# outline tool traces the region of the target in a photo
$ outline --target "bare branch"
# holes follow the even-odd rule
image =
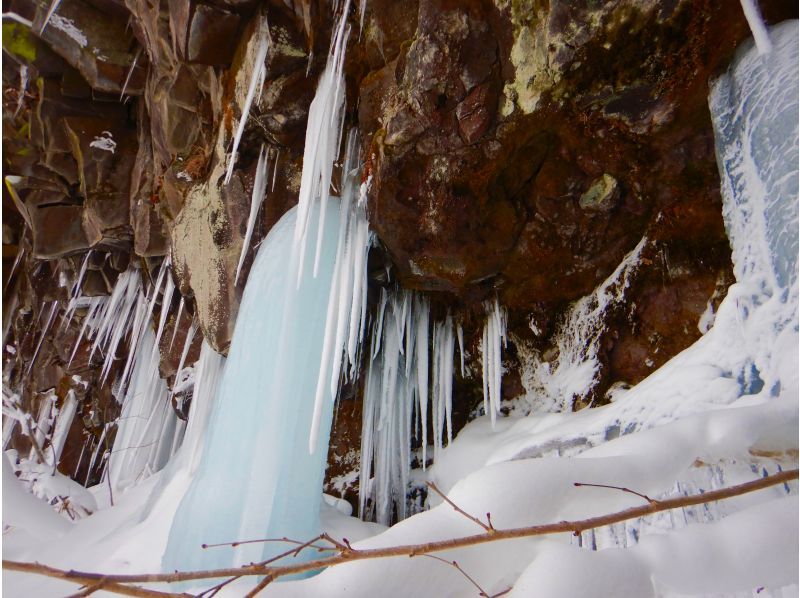
[[[610,485],[587,483],[575,482],[573,486],[580,487],[591,487],[613,489],[632,494],[644,499],[651,504],[658,504],[657,500],[653,499],[646,495],[633,490],[626,487],[622,487]]]
[[[487,515],[488,525],[477,518],[471,515],[459,507],[451,500],[432,482],[428,482],[428,487],[441,497],[446,502],[457,512],[461,514],[481,527],[489,534],[493,533],[496,531],[492,525],[490,515],[488,512]]]
[[[784,471],[734,486],[689,496],[679,496],[605,515],[574,521],[566,521],[508,529],[495,529],[491,532],[418,544],[368,549],[350,549],[335,555],[301,563],[294,563],[277,567],[255,564],[242,567],[200,571],[150,574],[105,575],[96,573],[60,570],[36,563],[28,563],[4,560],[2,565],[6,570],[29,572],[76,582],[86,586],[103,580],[105,591],[137,596],[180,596],[124,585],[133,583],[176,582],[235,576],[264,575],[268,578],[267,584],[278,578],[321,569],[343,563],[378,558],[401,556],[414,556],[472,546],[502,540],[562,533],[579,533],[588,530],[673,509],[704,504],[741,495],[798,479],[798,469]]]
[[[150,598],[187,598],[191,595],[163,592],[126,584],[131,582],[120,582],[112,578],[115,577],[98,574],[87,574],[70,570],[61,570],[37,563],[19,563],[11,561],[3,561],[3,567],[8,570],[38,574],[79,584],[85,588],[74,595],[81,596],[87,596],[99,590],[130,596]]]

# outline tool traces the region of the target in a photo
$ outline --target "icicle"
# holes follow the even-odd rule
[[[482,340],[482,363],[484,407],[485,412],[490,415],[493,427],[496,419],[496,414],[500,412],[501,402],[502,367],[502,349],[506,343],[506,317],[505,310],[499,306],[499,302],[496,298],[485,303],[486,317]]]
[[[273,166],[273,174],[272,178],[271,191],[275,191],[275,187],[278,169],[278,162],[280,154],[280,149],[278,148],[276,152],[275,160]]]
[[[51,0],[49,7],[41,27],[39,31],[39,36],[41,36],[52,17],[55,12],[59,6],[62,0]]]
[[[139,45],[129,68],[124,82],[121,91],[119,100],[122,101],[126,90],[131,79],[135,68],[142,51],[142,47]]]
[[[233,141],[232,150],[228,162],[226,174],[224,181],[226,185],[230,182],[237,157],[238,147],[248,119],[251,106],[259,83],[263,84],[266,68],[266,57],[269,46],[269,32],[265,18],[260,24],[258,30],[258,44],[249,86],[245,101],[242,107],[241,116]]]
[[[428,356],[429,334],[429,301],[423,297],[416,300],[416,324],[417,328],[416,335],[417,379],[417,387],[421,425],[422,425],[422,456],[423,470],[426,470],[427,454],[427,424],[428,402]]]
[[[298,265],[297,283],[299,287],[305,261],[306,239],[312,206],[316,201],[320,202],[319,222],[314,263],[314,274],[316,278],[324,229],[326,206],[332,175],[333,164],[338,156],[344,115],[344,84],[343,69],[344,53],[349,32],[347,22],[350,0],[347,0],[336,27],[331,43],[327,64],[320,78],[315,96],[310,106],[306,132],[302,174],[298,205],[298,215],[294,237],[301,258]]]
[[[452,398],[453,376],[453,364],[454,342],[453,321],[449,312],[446,319],[446,334],[444,350],[444,357],[445,361],[443,374],[444,390],[444,406],[447,431],[448,445],[452,442],[453,433],[452,418]]]
[[[78,305],[79,301],[82,297],[80,293],[82,284],[84,280],[92,250],[90,250],[86,253],[77,277],[70,291],[70,300],[66,311],[64,315],[63,322],[61,328],[62,331],[68,326],[72,319],[74,312]]]
[[[47,321],[43,328],[34,352],[28,367],[27,372],[29,374],[35,362],[45,337],[50,328],[54,318],[58,305],[58,301],[53,301]]]
[[[769,54],[772,49],[772,44],[765,24],[759,10],[756,0],[741,0],[741,5],[746,19],[755,41],[756,47],[759,55]]]
[[[185,301],[181,295],[178,312],[175,320],[172,337],[170,341],[169,350],[171,350],[174,344],[174,341],[178,330],[181,317],[184,309]]]
[[[160,341],[165,327],[175,288],[175,284],[171,276],[167,276],[166,279],[165,288],[162,297],[161,308],[158,326],[155,339],[154,350],[154,354],[158,354],[159,350]]]
[[[20,249],[9,273],[8,278],[6,284],[3,289],[4,294],[6,292],[19,265],[22,261],[26,252],[22,247]]]
[[[98,313],[101,313],[105,304],[106,298],[104,297],[92,297],[89,306],[80,330],[69,359],[68,365],[71,365],[77,351],[85,335],[87,328],[92,328]]]
[[[365,15],[366,11],[367,0],[359,0],[359,13],[360,11],[359,20],[359,40],[362,32],[363,33]]]
[[[488,375],[488,353],[489,349],[488,332],[488,321],[484,326],[482,334],[481,346],[482,364],[482,381],[484,414],[490,414],[488,383],[489,376]]]
[[[134,356],[138,355],[139,351],[139,341],[143,334],[145,329],[149,327],[152,313],[167,271],[169,270],[171,261],[169,256],[162,261],[157,279],[151,290],[151,294],[145,304],[144,295],[140,293],[129,346],[128,357],[120,381],[121,386],[124,390],[127,384],[128,378],[133,362]],[[102,378],[104,379],[108,372],[106,371]],[[113,356],[115,348],[109,355]],[[116,346],[117,340],[113,346]]]
[[[265,146],[266,145],[262,144],[258,160],[254,182],[251,201],[250,211],[248,219],[247,228],[235,274],[235,285],[237,284],[241,269],[250,244],[256,221],[257,216],[266,193],[266,181],[268,177],[268,163]]]
[[[460,373],[462,378],[466,377],[465,368],[464,346],[463,331],[461,322],[456,323],[456,329],[459,349],[460,361]]]
[[[67,439],[67,436],[77,411],[78,403],[74,390],[70,389],[68,392],[63,405],[57,416],[52,437],[50,442],[52,454],[52,462],[53,466],[57,466]]]

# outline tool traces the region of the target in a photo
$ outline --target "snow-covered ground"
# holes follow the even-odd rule
[[[611,488],[575,487],[576,482],[628,487],[655,499],[721,488],[798,466],[797,177],[797,21],[770,29],[771,52],[759,55],[751,42],[741,49],[730,73],[714,84],[710,100],[722,176],[726,223],[732,241],[736,281],[715,315],[713,325],[701,339],[634,388],[616,393],[612,404],[575,413],[549,413],[473,420],[440,454],[427,475],[463,510],[482,519],[487,512],[498,529],[586,518],[640,505],[643,498]],[[511,596],[796,596],[798,592],[798,506],[797,481],[720,502],[670,511],[573,535],[567,534],[499,541],[437,554],[454,561],[490,596],[510,589]],[[195,443],[190,424],[184,444],[164,470],[114,496],[113,507],[106,486],[91,488],[97,511],[71,523],[22,487],[5,456],[3,463],[3,558],[111,574],[159,571],[174,515],[196,469],[186,442]],[[308,579],[271,583],[264,596],[477,596],[477,586],[453,567],[432,558],[405,556],[338,565]],[[483,531],[472,521],[432,495],[431,508],[388,528],[358,521],[324,502],[321,527],[335,537],[348,539],[355,549],[411,544],[465,536]],[[10,596],[63,596],[78,590],[74,584],[5,570],[2,589]],[[256,583],[252,578],[225,587],[218,595],[241,596]],[[214,583],[197,584],[198,592]],[[168,592],[168,585],[150,586]]]

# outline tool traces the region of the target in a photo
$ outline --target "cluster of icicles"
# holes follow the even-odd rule
[[[173,394],[192,388],[192,368],[183,369],[197,328],[195,320],[190,323],[182,351],[176,380],[171,392],[159,374],[160,354],[159,350],[175,288],[168,258],[163,261],[148,293],[143,282],[140,268],[132,267],[120,274],[111,294],[106,297],[83,297],[79,291],[90,258],[87,254],[72,290],[72,295],[64,315],[64,327],[69,323],[78,309],[85,310],[81,328],[71,353],[71,363],[85,338],[91,340],[90,359],[98,352],[103,358],[99,382],[106,382],[114,364],[121,344],[128,344],[127,356],[122,372],[114,381],[113,393],[122,406],[113,447],[104,464],[104,477],[108,476],[113,488],[123,488],[162,468],[179,447],[183,438],[185,422],[177,417],[172,406]],[[184,316],[184,301],[181,297],[168,348],[172,349],[181,320]],[[159,296],[162,304],[157,327],[153,332],[150,322]],[[90,458],[90,472],[104,443],[102,437]],[[111,430],[107,424],[103,437]]]
[[[456,338],[458,342],[461,377],[466,377],[463,327],[448,312],[443,320],[431,322],[430,302],[423,294],[404,289],[389,291],[383,288],[372,328],[370,354],[366,369],[362,426],[361,461],[359,505],[362,516],[389,525],[395,515],[400,519],[408,515],[407,494],[412,463],[411,438],[416,439],[421,448],[420,463],[425,470],[428,456],[428,428],[432,429],[434,462],[446,442],[451,443],[453,434],[452,415],[453,382]],[[485,304],[486,316],[481,347],[484,399],[484,411],[490,414],[493,422],[500,409],[502,364],[502,348],[505,344],[506,314],[496,299]]]

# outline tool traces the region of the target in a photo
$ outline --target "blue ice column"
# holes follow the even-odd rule
[[[174,519],[161,567],[166,571],[216,568],[262,561],[288,549],[283,543],[260,543],[204,549],[200,545],[263,538],[311,539],[320,533],[319,516],[333,407],[332,397],[328,396],[315,453],[309,455],[308,442],[324,335],[325,319],[338,235],[338,200],[330,199],[317,278],[313,278],[313,246],[306,251],[304,273],[298,290],[298,257],[292,249],[297,209],[292,209],[271,230],[259,250],[246,285],[225,370],[208,429],[202,461]],[[318,201],[309,223],[308,239],[315,239],[319,210]]]

